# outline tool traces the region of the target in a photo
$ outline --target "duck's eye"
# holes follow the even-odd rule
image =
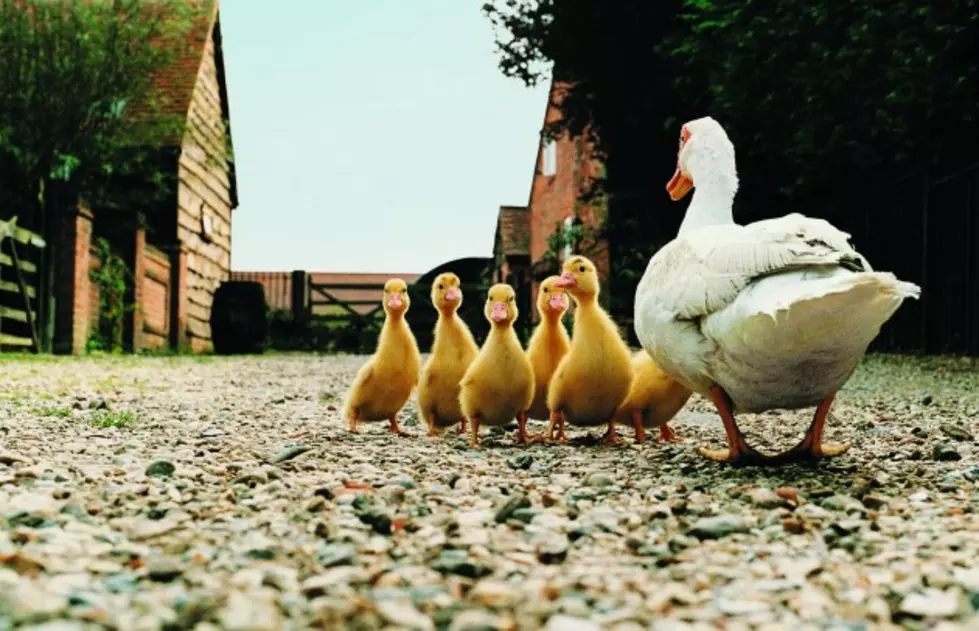
[[[443,284],[439,284],[438,287],[439,290],[442,290],[443,288]]]
[[[515,297],[511,296],[508,298],[508,302],[512,303],[514,302],[514,298]]]
[[[542,292],[546,294],[550,292],[549,291],[547,288],[544,288]]]
[[[580,266],[579,268],[579,272],[584,273],[586,270],[587,269],[583,266]]]

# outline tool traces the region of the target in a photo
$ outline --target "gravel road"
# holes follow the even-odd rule
[[[739,469],[702,460],[695,445],[723,446],[723,428],[705,400],[695,396],[672,424],[685,444],[635,446],[628,430],[622,448],[592,445],[584,432],[569,428],[572,444],[515,447],[511,431],[487,431],[478,451],[452,432],[435,441],[427,438],[412,408],[403,413],[405,438],[386,434],[386,424],[366,425],[359,437],[348,436],[338,413],[348,384],[364,357],[271,356],[256,358],[117,358],[0,360],[0,628],[70,631],[86,629],[153,630],[401,629],[638,630],[979,629],[979,371],[957,360],[869,357],[837,400],[826,439],[855,442],[848,454],[816,465]],[[743,416],[743,429],[758,448],[769,451],[794,445],[808,424],[811,411]]]

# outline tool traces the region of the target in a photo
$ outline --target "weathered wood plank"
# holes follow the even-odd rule
[[[16,282],[3,280],[4,281],[0,281],[0,291],[3,291],[20,294],[20,290]],[[36,293],[35,288],[28,285],[27,290],[29,298],[36,298]]]
[[[26,273],[35,273],[37,269],[36,265],[29,261],[21,260],[19,268]],[[9,255],[0,253],[0,265],[11,267],[13,267],[13,261]]]
[[[223,183],[191,156],[183,154],[180,159],[180,168],[178,172],[180,183],[190,185],[191,180],[195,179],[199,181],[201,186],[206,187],[220,203],[213,204],[215,208],[231,208],[228,183]]]
[[[46,247],[46,242],[41,236],[17,225],[17,217],[15,216],[8,220],[0,220],[0,238],[9,237],[25,245],[30,245],[38,248],[42,248]]]
[[[193,142],[184,147],[178,165],[191,172],[200,179],[230,206],[230,196],[226,193],[230,187],[230,179],[226,170],[215,167],[209,167],[207,163],[208,157],[204,149]]]
[[[0,346],[22,347],[27,348],[33,346],[33,341],[29,338],[20,337],[7,334],[0,334]]]
[[[4,318],[21,322],[26,323],[28,322],[28,315],[26,311],[4,306],[0,306],[0,318]]]

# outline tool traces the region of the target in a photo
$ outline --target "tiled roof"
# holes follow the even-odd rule
[[[530,255],[530,212],[526,206],[500,206],[497,224],[497,241],[502,244],[503,254],[507,256],[520,255]]]

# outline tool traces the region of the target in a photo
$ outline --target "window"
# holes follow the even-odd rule
[[[543,157],[542,172],[544,176],[552,176],[556,174],[557,166],[557,145],[555,140],[549,140],[544,148]]]
[[[567,260],[572,254],[571,236],[570,231],[574,224],[574,216],[569,216],[564,219],[563,236],[565,244],[562,255],[562,260]]]

